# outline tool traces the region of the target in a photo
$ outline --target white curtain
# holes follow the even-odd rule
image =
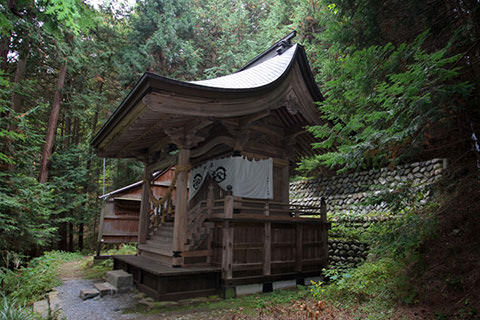
[[[191,170],[189,182],[189,199],[192,199],[201,187],[208,174],[222,189],[227,190],[231,185],[233,196],[262,199],[273,199],[273,162],[272,158],[264,160],[249,160],[243,157],[229,157],[209,161],[202,165]]]

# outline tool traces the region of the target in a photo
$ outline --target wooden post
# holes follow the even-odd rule
[[[211,216],[213,210],[214,202],[214,190],[213,192],[214,186],[212,182],[210,182],[208,186],[207,203],[206,202],[208,216]]]
[[[142,244],[146,243],[149,223],[150,199],[149,200],[148,184],[150,181],[151,176],[148,172],[146,164],[145,166],[144,175],[144,179],[148,183],[143,182],[142,191],[141,206],[139,218],[138,239],[138,244]]]
[[[289,169],[288,160],[286,166],[281,167],[281,179],[280,183],[282,184],[281,195],[281,202],[283,202],[289,204],[289,191],[290,193],[289,184]]]
[[[233,272],[233,229],[231,226],[229,221],[225,221],[223,228],[223,236],[222,243],[223,241],[222,250],[222,275],[224,279],[231,279]],[[233,210],[234,200],[233,195],[229,194],[225,196],[224,209],[224,214],[225,218],[233,218]]]
[[[100,256],[102,241],[103,234],[103,230],[105,211],[106,201],[109,201],[105,199],[103,199],[102,202],[101,212],[100,217],[98,233],[97,244],[97,251],[96,256]]]
[[[327,222],[327,216],[326,218],[327,212],[327,207],[326,203],[325,198],[322,197],[321,200],[320,211],[322,222]]]
[[[327,207],[326,203],[325,198],[322,197],[321,201],[320,210],[321,218],[323,223],[321,232],[322,232],[321,236],[323,253],[324,253],[325,263],[326,265],[328,262],[328,232],[329,228],[327,224]]]
[[[184,261],[182,255],[184,249],[186,237],[186,228],[188,204],[187,183],[188,171],[184,170],[190,165],[190,149],[183,146],[179,146],[177,166],[179,170],[177,174],[176,189],[176,204],[174,218],[173,243],[173,267],[181,267]]]
[[[210,182],[208,186],[207,203],[206,205],[207,215],[209,217],[212,215],[214,203],[214,194],[213,190],[214,188],[213,183]],[[215,232],[215,228],[208,228],[208,237],[207,250],[212,252],[213,235],[214,230]],[[212,254],[211,254],[207,256],[206,260],[207,264],[211,265],[212,259]]]
[[[296,260],[296,271],[298,272],[302,272],[303,262],[303,224],[297,222],[295,226],[296,226]],[[300,216],[298,212],[295,212],[295,217],[299,217]]]
[[[264,255],[263,274],[266,275],[270,275],[271,273],[271,222],[265,222],[264,231]],[[268,200],[265,204],[264,216],[269,217],[270,215],[269,204]]]

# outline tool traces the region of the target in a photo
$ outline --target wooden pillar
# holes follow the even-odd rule
[[[320,211],[322,222],[323,222],[322,227],[321,233],[322,246],[324,257],[323,255],[325,266],[328,262],[328,236],[329,226],[327,223],[327,207],[326,203],[325,198],[322,197],[321,202]]]
[[[209,182],[208,188],[207,201],[206,207],[208,217],[211,217],[213,211],[214,201],[214,190],[213,192],[214,187],[212,182]],[[208,237],[207,250],[211,252],[212,252],[212,245],[214,237],[214,234],[215,228],[213,227],[207,229],[208,231]],[[211,265],[212,259],[212,255],[214,254],[209,254],[206,259],[207,264]]]
[[[103,233],[104,219],[106,207],[106,201],[109,201],[105,199],[103,199],[102,202],[101,212],[100,216],[98,233],[97,244],[97,251],[96,256],[100,256],[102,243]]]
[[[288,203],[289,203],[289,191],[290,193],[289,184],[289,165],[288,160],[286,165],[281,167],[281,180],[280,180],[282,184],[281,195],[281,202]]]
[[[181,171],[177,173],[176,190],[176,203],[174,219],[173,242],[173,267],[181,267],[184,261],[182,255],[184,249],[186,233],[186,228],[188,205],[187,183],[188,171],[184,170],[190,165],[190,149],[179,145],[179,147],[177,166]]]
[[[296,227],[296,270],[297,272],[301,272],[303,267],[303,224],[297,222]]]
[[[320,211],[322,222],[327,222],[327,216],[326,218],[327,212],[327,207],[326,203],[325,198],[322,197],[321,200]]]
[[[298,222],[297,222],[295,226],[296,228],[296,251],[295,249],[296,256],[295,260],[296,264],[295,268],[297,272],[302,272],[303,264],[303,224]],[[298,218],[300,216],[298,212],[296,212],[294,216]]]
[[[144,179],[148,183],[143,182],[142,189],[141,206],[139,219],[138,238],[138,244],[142,244],[146,243],[147,238],[148,234],[149,221],[150,203],[148,188],[148,184],[150,181],[151,176],[145,165],[144,174]]]
[[[231,279],[233,274],[233,237],[234,233],[229,221],[228,220],[224,222],[223,228],[222,249],[222,275],[223,279]],[[234,198],[230,193],[229,195],[225,196],[224,209],[224,217],[228,219],[233,217],[233,212]]]
[[[271,222],[265,222],[264,229],[264,253],[263,274],[266,275],[270,275],[271,273]],[[265,205],[264,216],[269,217],[270,216],[269,203],[270,202],[266,202]]]

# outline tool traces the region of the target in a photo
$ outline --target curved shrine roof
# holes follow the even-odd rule
[[[180,81],[147,72],[143,75],[129,94],[112,114],[91,142],[96,149],[98,155],[106,157],[137,157],[168,135],[167,131],[193,120],[201,119],[206,123],[215,119],[232,119],[271,111],[285,128],[298,127],[318,123],[320,118],[314,101],[324,100],[312,74],[304,49],[300,44],[292,44],[291,40],[295,35],[294,31],[286,37],[277,42],[238,71],[232,74],[211,79],[195,81]]]
[[[292,63],[297,47],[296,43],[280,55],[277,55],[261,63],[252,66],[232,74],[211,79],[206,80],[192,81],[190,83],[197,85],[215,88],[232,89],[246,89],[260,87],[270,84],[281,77]]]

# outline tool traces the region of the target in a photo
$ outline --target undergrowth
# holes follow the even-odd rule
[[[32,320],[36,319],[31,309],[22,304],[18,304],[15,299],[8,299],[5,295],[0,302],[0,320]]]
[[[340,308],[357,308],[361,314],[368,315],[368,319],[392,319],[397,304],[413,304],[417,302],[417,293],[412,275],[421,273],[423,264],[421,252],[424,241],[435,236],[436,217],[433,213],[435,208],[431,206],[427,206],[420,210],[408,210],[393,220],[373,224],[360,236],[371,245],[370,253],[366,261],[355,269],[331,270],[324,270],[324,276],[329,281],[328,285],[321,282],[316,283],[312,286],[311,291],[315,298]]]
[[[43,297],[43,295],[54,287],[60,284],[60,280],[57,273],[59,266],[63,263],[80,259],[82,256],[77,253],[70,253],[59,251],[52,251],[46,253],[42,256],[31,260],[26,267],[21,267],[15,270],[4,268],[0,268],[0,280],[2,291],[9,300],[12,299],[22,305],[31,303]]]

